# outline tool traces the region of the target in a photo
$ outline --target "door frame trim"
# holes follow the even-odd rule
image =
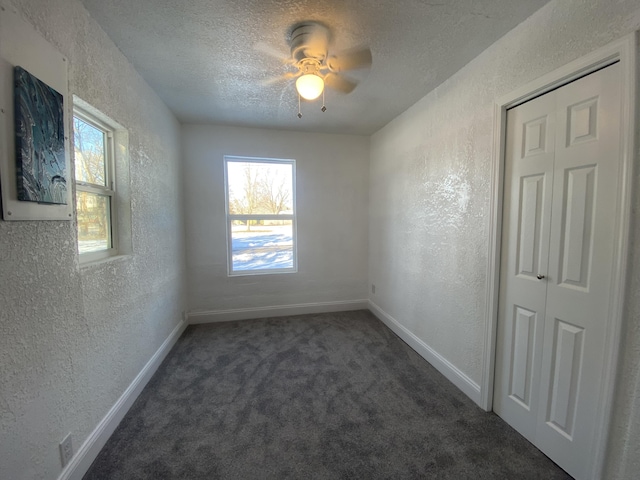
[[[490,412],[493,406],[494,375],[497,337],[499,287],[506,129],[506,111],[523,103],[619,61],[621,69],[621,166],[618,181],[617,215],[615,232],[614,265],[613,269],[609,327],[607,331],[605,361],[603,368],[603,387],[600,393],[601,405],[596,418],[596,437],[590,457],[592,478],[601,478],[604,465],[613,404],[627,279],[627,261],[629,253],[632,200],[633,165],[635,158],[636,85],[637,31],[628,35],[535,80],[494,101],[494,112],[489,230],[490,234],[487,273],[485,324],[485,335],[481,389],[481,407]]]

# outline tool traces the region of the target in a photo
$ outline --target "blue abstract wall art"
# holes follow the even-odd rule
[[[50,204],[67,204],[67,175],[65,159],[63,96],[59,93],[20,67],[15,67],[14,72],[15,88],[14,92],[15,106],[16,164],[18,200]]]

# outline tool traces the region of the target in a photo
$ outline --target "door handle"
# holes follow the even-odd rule
[[[545,275],[538,274],[537,277],[538,280],[541,280],[545,278]]]

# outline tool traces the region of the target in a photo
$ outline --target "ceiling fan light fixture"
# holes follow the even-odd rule
[[[324,82],[321,77],[310,72],[309,74],[305,74],[299,77],[296,82],[296,88],[301,97],[307,100],[314,100],[320,96],[324,89]]]

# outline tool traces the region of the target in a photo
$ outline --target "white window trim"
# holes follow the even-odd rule
[[[224,155],[224,179],[225,201],[225,213],[227,236],[227,272],[230,277],[240,276],[263,275],[298,273],[297,250],[297,219],[296,196],[296,163],[295,159],[283,159],[256,157]],[[227,167],[229,162],[244,163],[259,163],[288,164],[292,165],[292,200],[293,214],[229,214],[229,194],[228,171]],[[232,222],[235,220],[292,220],[293,268],[281,269],[246,270],[238,271],[233,271],[232,234]]]
[[[114,137],[115,129],[95,116],[78,106],[74,104],[73,112],[73,116],[104,132],[105,132],[105,143],[104,147],[106,186],[97,185],[85,182],[75,181],[76,195],[74,200],[77,198],[77,192],[83,191],[108,197],[110,203],[109,210],[110,248],[95,252],[79,253],[79,259],[82,264],[91,263],[119,255],[118,244],[118,210],[116,190],[115,151],[115,146]],[[78,205],[74,202],[74,209]]]

